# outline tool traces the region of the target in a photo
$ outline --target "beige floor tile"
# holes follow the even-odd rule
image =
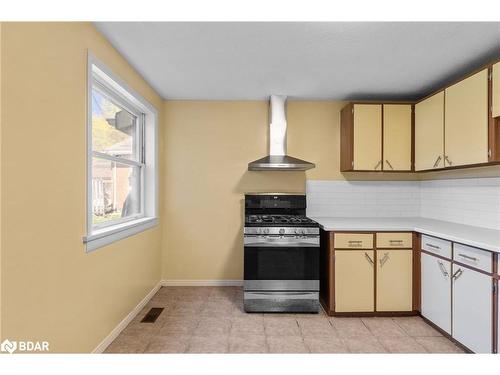
[[[324,318],[320,319],[301,318],[297,320],[301,333],[303,337],[309,337],[313,338],[324,337],[337,337],[338,335],[336,331],[332,326],[329,321],[329,320]]]
[[[130,353],[143,353],[145,350],[149,342],[150,336],[129,336],[121,335],[115,339],[105,351],[105,353],[121,353],[125,354]]]
[[[363,324],[362,320],[358,318],[332,317],[331,316],[330,321],[338,334],[339,337],[360,337],[371,336],[371,334],[367,327]]]
[[[191,336],[185,335],[170,335],[172,336],[164,337],[160,336],[153,338],[153,339],[146,348],[145,353],[183,353],[187,351],[188,345],[190,341]]]
[[[411,337],[379,337],[378,339],[379,341],[385,349],[392,353],[426,353],[426,349]]]
[[[256,335],[264,335],[265,332],[264,327],[264,323],[262,318],[236,318],[232,321],[231,334],[232,336],[241,335],[249,335],[247,334]]]
[[[340,353],[348,351],[355,353],[402,352],[406,353],[426,351],[432,353],[463,353],[461,349],[418,317],[372,318],[349,318],[329,317],[322,311],[317,314],[264,314],[244,312],[242,287],[163,287],[107,349],[105,353],[179,353],[183,352],[204,353],[224,353],[229,351],[233,353],[301,353],[305,352],[322,353]],[[139,323],[151,307],[161,307],[165,309],[155,323]]]
[[[311,353],[349,353],[347,347],[341,339],[333,337],[329,338],[321,337],[323,338],[304,338],[304,342],[306,346],[307,346]]]
[[[192,335],[199,336],[226,335],[228,335],[230,331],[232,323],[231,320],[223,318],[202,318],[199,322]]]
[[[204,307],[205,303],[199,302],[176,301],[166,312],[165,311],[166,315],[175,316],[190,316],[199,315]]]
[[[224,335],[225,336],[217,336],[203,337],[193,336],[189,343],[187,353],[227,353],[229,349],[228,337]]]
[[[413,337],[442,336],[441,333],[436,330],[425,322],[421,317],[416,316],[414,317],[396,317],[392,319],[399,325],[408,335]]]
[[[462,349],[445,337],[418,337],[414,339],[420,344],[430,353],[466,353]]]
[[[296,320],[291,318],[284,318],[277,317],[270,319],[265,317],[264,320],[265,334],[268,336],[300,336],[301,333]]]
[[[174,334],[192,334],[198,325],[199,319],[198,317],[189,318],[191,317],[181,317],[169,316],[159,331],[158,335],[166,336]]]
[[[241,335],[239,336],[229,336],[229,353],[267,353],[268,349],[265,335]]]
[[[407,336],[405,332],[390,318],[382,317],[377,317],[373,318],[362,318],[362,321],[367,327],[374,336],[379,337],[400,337]]]
[[[348,349],[350,353],[385,353],[387,352],[383,346],[379,342],[375,337],[371,336],[367,336],[363,337],[357,337],[343,338],[342,340]]]
[[[278,337],[271,337],[267,336],[267,342],[270,353],[309,353],[309,349],[305,344],[301,337],[297,336],[285,337],[286,336]]]
[[[225,318],[232,317],[234,313],[235,307],[233,303],[229,301],[225,302],[209,301],[203,307],[200,314],[204,317],[223,317]]]

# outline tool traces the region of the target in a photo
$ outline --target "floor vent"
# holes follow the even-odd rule
[[[164,309],[165,308],[151,308],[141,321],[141,323],[154,323],[160,315]]]

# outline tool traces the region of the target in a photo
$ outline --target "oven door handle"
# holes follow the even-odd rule
[[[317,248],[320,246],[319,241],[309,242],[249,242],[245,241],[244,246],[245,247],[263,247],[269,248],[292,247],[296,247],[313,248]]]

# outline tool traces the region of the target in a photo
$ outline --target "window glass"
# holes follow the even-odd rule
[[[94,88],[92,91],[92,150],[98,152],[117,157],[138,161],[138,125],[137,116],[117,105],[98,89]]]
[[[141,179],[140,172],[141,168],[136,166],[124,164],[115,161],[94,157],[92,165],[92,211],[93,209],[92,221],[94,225],[104,224],[119,219],[126,219],[138,215],[141,211],[140,184]]]

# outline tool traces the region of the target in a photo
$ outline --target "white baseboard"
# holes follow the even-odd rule
[[[243,280],[227,280],[222,280],[162,280],[162,286],[243,286]]]
[[[162,285],[163,281],[160,281],[139,303],[110,333],[91,353],[103,353],[106,349],[127,326],[139,313],[158,291]]]

